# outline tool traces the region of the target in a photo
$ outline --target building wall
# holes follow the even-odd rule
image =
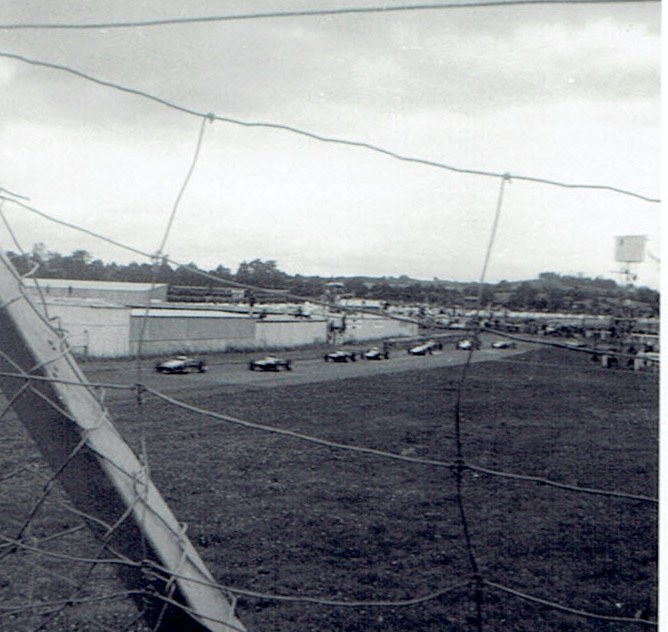
[[[275,318],[256,319],[245,316],[235,316],[214,311],[158,310],[151,310],[147,318],[143,309],[133,309],[132,313],[129,342],[130,352],[135,355],[141,337],[142,343],[142,354],[152,355],[182,353],[211,352],[231,350],[286,348],[325,342],[327,334],[327,322],[323,320]]]
[[[64,333],[72,353],[80,357],[93,357],[106,358],[127,356],[131,353],[129,347],[130,329],[130,309],[112,305],[105,305],[80,301],[74,304],[68,304],[65,300],[59,301],[47,301],[46,305],[48,316],[53,319],[54,325]]]
[[[356,316],[348,315],[346,319],[346,328],[343,334],[343,342],[353,342],[369,340],[374,340],[399,336],[413,337],[418,335],[418,327],[417,323],[411,322],[407,322],[379,316],[367,315],[366,314]]]
[[[149,355],[214,352],[240,350],[287,348],[326,343],[328,339],[328,319],[301,318],[274,316],[258,318],[207,309],[151,309],[147,314],[144,308],[130,308],[88,299],[70,299],[49,297],[47,301],[48,314],[54,321],[54,325],[63,331],[73,352],[80,356],[94,358],[128,357],[137,354],[140,338],[142,339],[142,354]],[[339,342],[362,341],[403,336],[417,336],[417,325],[372,315],[348,316],[346,330]]]
[[[167,285],[161,284],[153,286],[147,283],[91,281],[60,279],[26,279],[25,283],[29,293],[34,297],[44,296],[45,299],[58,298],[77,298],[102,300],[120,305],[143,305],[148,304],[149,300],[167,300]]]
[[[255,340],[258,348],[287,348],[321,343],[325,343],[327,339],[327,321],[323,319],[318,320],[306,319],[267,319],[257,320]]]
[[[140,338],[142,339],[142,354],[152,355],[176,353],[212,352],[234,349],[249,349],[255,347],[255,319],[221,315],[215,312],[185,312],[178,313],[174,310],[166,311],[155,310],[146,317],[144,310],[136,309],[132,311],[129,344],[131,353],[136,354]]]

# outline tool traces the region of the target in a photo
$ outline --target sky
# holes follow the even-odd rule
[[[56,0],[9,0],[0,14],[0,52],[73,68],[95,78],[154,95],[182,107],[232,120],[206,122],[193,174],[182,193],[163,253],[176,261],[211,269],[221,264],[235,271],[241,261],[274,260],[286,273],[328,276],[400,276],[470,281],[480,279],[503,180],[401,160],[364,147],[327,142],[280,128],[285,126],[459,169],[505,174],[499,220],[485,279],[490,281],[530,279],[545,271],[621,280],[613,254],[616,235],[647,235],[648,258],[634,267],[638,284],[659,287],[660,204],[607,190],[560,187],[522,180],[521,175],[567,183],[609,186],[660,199],[660,6],[659,2],[505,6],[260,19],[164,26],[75,30],[1,28],[12,24],[109,22],[249,13],[248,2],[151,0],[97,3]],[[0,56],[0,187],[30,199],[22,201],[40,211],[150,254],[158,251],[196,150],[203,119],[60,71]],[[42,218],[14,203],[4,202],[2,211],[22,249],[39,243],[63,255],[82,248],[106,262],[142,261],[138,255]],[[252,12],[311,9],[314,3],[297,0],[255,0]],[[317,3],[317,8],[378,6],[368,0]],[[18,250],[9,229],[0,225],[0,248]],[[240,125],[258,121],[272,126]],[[384,5],[412,4],[387,0]]]

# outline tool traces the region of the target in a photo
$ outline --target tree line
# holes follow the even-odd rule
[[[551,272],[541,273],[537,279],[511,282],[487,283],[480,289],[477,283],[434,280],[430,281],[415,280],[405,275],[398,277],[330,277],[291,275],[279,269],[276,261],[256,259],[240,263],[235,272],[222,264],[212,269],[199,268],[195,263],[174,267],[163,261],[125,264],[106,263],[81,249],[65,255],[49,250],[42,244],[35,244],[30,253],[7,253],[20,274],[32,273],[38,278],[59,278],[87,280],[157,283],[180,288],[186,295],[189,287],[205,288],[209,285],[212,289],[218,284],[202,276],[202,272],[231,283],[283,291],[301,297],[319,299],[345,296],[368,299],[390,304],[416,303],[439,306],[445,309],[477,304],[480,297],[484,306],[505,307],[512,310],[563,311],[590,313],[612,313],[625,301],[641,306],[648,315],[659,315],[659,292],[645,287],[624,287],[609,279],[567,276]]]

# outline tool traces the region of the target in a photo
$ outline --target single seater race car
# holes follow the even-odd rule
[[[289,371],[293,370],[291,360],[279,358],[275,356],[265,356],[264,358],[253,360],[249,363],[249,370],[253,371],[257,370],[264,371],[271,371],[276,372],[282,369]]]
[[[327,362],[355,362],[357,359],[357,355],[355,352],[343,350],[335,350],[337,351],[330,352],[324,355],[324,360]]]
[[[442,343],[430,340],[426,342],[411,348],[408,350],[410,354],[419,356],[430,355],[432,354],[434,350],[441,350],[443,347]]]
[[[207,371],[207,367],[204,361],[195,359],[188,356],[176,356],[159,362],[155,366],[156,371],[160,373],[184,374],[187,373],[196,372],[203,373]]]
[[[517,347],[517,343],[512,341],[504,340],[500,340],[492,343],[491,347],[495,349],[513,349]]]
[[[479,340],[466,338],[458,341],[456,345],[456,349],[461,350],[475,350],[480,349],[480,345]]]
[[[385,351],[378,347],[373,347],[360,355],[366,360],[376,360],[389,359],[389,351],[385,350]]]

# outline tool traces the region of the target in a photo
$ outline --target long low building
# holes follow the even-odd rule
[[[344,329],[334,336],[336,320],[341,325],[341,315],[311,312],[307,306],[284,305],[245,307],[215,304],[171,303],[162,301],[163,289],[152,295],[153,286],[146,284],[123,284],[61,280],[40,280],[38,285],[28,283],[29,295],[66,339],[71,350],[78,356],[89,358],[109,358],[132,357],[140,351],[142,356],[158,356],[167,354],[221,352],[232,350],[259,350],[284,349],[319,344],[369,341],[401,336],[414,337],[417,333],[417,324],[389,318],[382,314],[346,314]]]
[[[61,332],[72,352],[81,358],[113,358],[130,357],[137,354],[141,342],[141,354],[147,356],[180,353],[200,353],[242,350],[287,348],[325,343],[327,339],[327,319],[307,319],[288,316],[267,316],[260,318],[256,315],[233,313],[209,309],[134,308],[91,299],[50,297],[34,301],[55,328]]]
[[[49,297],[43,301],[34,301],[37,305],[42,307],[53,326],[63,334],[71,351],[77,356],[102,358],[125,357],[130,356],[130,308],[101,300],[89,299]]]
[[[285,348],[325,343],[327,333],[327,321],[323,319],[297,319],[293,317],[269,316],[263,318],[208,309],[132,309],[130,317],[130,352],[136,354],[141,340],[142,354],[153,355],[178,352],[214,352],[218,351]]]
[[[341,337],[341,342],[361,342],[369,340],[377,340],[385,338],[398,337],[414,337],[418,335],[418,326],[417,322],[402,319],[392,318],[382,315],[377,315],[364,313],[362,314],[348,314],[346,317],[346,325]]]
[[[101,300],[119,305],[146,305],[153,301],[167,301],[167,284],[159,284],[109,281],[66,279],[36,278],[26,278],[23,283],[32,297],[49,299],[56,298],[76,298]]]

